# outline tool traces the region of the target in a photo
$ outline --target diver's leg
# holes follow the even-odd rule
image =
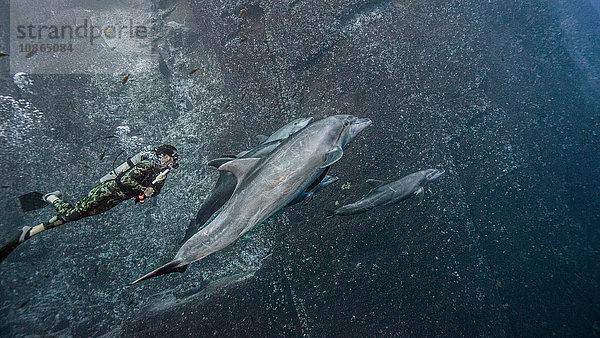
[[[35,235],[46,230],[56,227],[65,223],[65,222],[62,218],[58,216],[53,216],[48,222],[44,222],[32,227],[28,226],[24,226],[19,237],[19,244],[25,241]]]
[[[127,199],[113,181],[108,181],[97,186],[88,193],[85,197],[78,201],[74,208],[75,212],[84,217],[96,215],[107,211]]]
[[[47,193],[42,196],[42,200],[51,203],[62,196],[62,192],[58,190],[50,193]]]
[[[100,213],[97,210],[101,209],[105,203],[105,197],[113,194],[113,188],[114,182],[108,181],[98,185],[91,190],[74,205],[74,206],[69,203],[58,198],[52,195],[45,200],[50,201],[60,217],[66,222],[73,221]]]
[[[76,217],[77,211],[75,207],[70,203],[65,201],[58,198],[54,198],[51,202],[53,206],[57,212],[58,216],[63,219],[64,222],[76,220],[80,218]]]
[[[24,226],[19,237],[19,244],[39,233],[44,231],[61,225],[67,222],[78,220],[84,217],[91,216],[107,210],[113,207],[122,201],[113,190],[109,189],[110,185],[100,184],[89,192],[88,194],[78,201],[74,207],[68,202],[62,200],[55,195],[50,195],[50,197],[45,197],[46,200],[50,201],[59,214],[46,222],[42,223],[33,227]],[[115,204],[115,197],[118,201]]]
[[[12,238],[9,242],[0,249],[0,262],[2,262],[9,254],[13,252],[16,247],[33,236],[39,233],[52,228],[56,227],[65,223],[63,219],[57,216],[53,216],[48,222],[44,222],[40,224],[33,227],[29,226],[25,226],[18,232],[16,236]]]

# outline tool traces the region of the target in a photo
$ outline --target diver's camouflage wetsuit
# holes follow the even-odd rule
[[[53,223],[63,221],[57,225],[102,213],[114,207],[120,203],[128,199],[135,198],[143,193],[146,188],[151,187],[155,190],[152,196],[157,196],[164,184],[164,180],[153,185],[152,182],[160,173],[159,165],[157,161],[147,160],[143,160],[127,171],[116,178],[100,184],[94,188],[85,196],[78,201],[74,206],[60,199],[55,200],[52,204],[58,213],[59,220],[51,219],[48,225],[52,227]]]

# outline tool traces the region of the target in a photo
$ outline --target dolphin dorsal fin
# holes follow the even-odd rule
[[[259,134],[259,135],[256,136],[256,140],[257,139],[259,143],[262,143],[268,139],[268,136]]]
[[[367,179],[366,182],[367,183],[373,188],[376,188],[381,186],[387,183],[387,182],[375,179]]]
[[[228,157],[220,157],[222,158],[217,158],[212,160],[207,163],[208,165],[213,167],[218,168],[222,165],[233,160],[232,158]]]
[[[244,158],[242,159],[236,159],[225,163],[218,168],[221,171],[228,171],[233,173],[237,177],[238,182],[242,180],[248,172],[250,172],[253,167],[262,159],[258,158]]]
[[[327,154],[326,158],[325,163],[322,164],[320,168],[324,168],[328,167],[342,158],[343,154],[343,150],[339,145],[335,145]]]

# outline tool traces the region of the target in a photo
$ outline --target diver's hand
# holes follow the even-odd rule
[[[149,187],[144,190],[144,194],[146,197],[150,197],[154,194],[155,190],[151,187]]]

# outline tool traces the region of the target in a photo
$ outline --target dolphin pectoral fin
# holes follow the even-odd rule
[[[194,218],[190,218],[190,222],[187,228],[184,236],[182,240],[179,241],[179,245],[181,245],[183,244],[196,233],[198,229],[198,225],[196,223],[196,219]]]
[[[222,165],[233,160],[232,158],[228,157],[220,157],[222,158],[217,158],[212,160],[207,163],[208,165],[213,167],[218,168]]]
[[[324,208],[321,209],[326,213],[326,219],[329,219],[335,217],[337,214],[335,210],[328,209]]]
[[[257,139],[259,143],[262,143],[268,139],[268,136],[260,134],[256,136],[256,140]]]
[[[305,198],[303,199],[302,204],[304,206],[308,205],[312,200],[314,195],[314,192],[309,192]]]
[[[225,163],[218,168],[221,171],[229,171],[233,173],[239,181],[243,179],[243,177],[262,159],[258,158],[244,158],[242,159],[237,159],[229,161]]]
[[[343,150],[339,145],[335,145],[327,154],[326,158],[325,163],[322,164],[320,168],[325,168],[331,165],[341,159],[343,155]]]
[[[382,185],[386,184],[386,182],[384,181],[379,180],[375,179],[367,179],[366,182],[367,183],[373,188],[376,188]]]
[[[133,285],[147,279],[174,272],[183,273],[187,268],[187,264],[180,266],[181,262],[179,261],[172,261],[166,264],[151,272],[134,281],[129,285]]]
[[[424,197],[424,189],[425,188],[421,187],[415,192],[420,204],[423,201]]]

